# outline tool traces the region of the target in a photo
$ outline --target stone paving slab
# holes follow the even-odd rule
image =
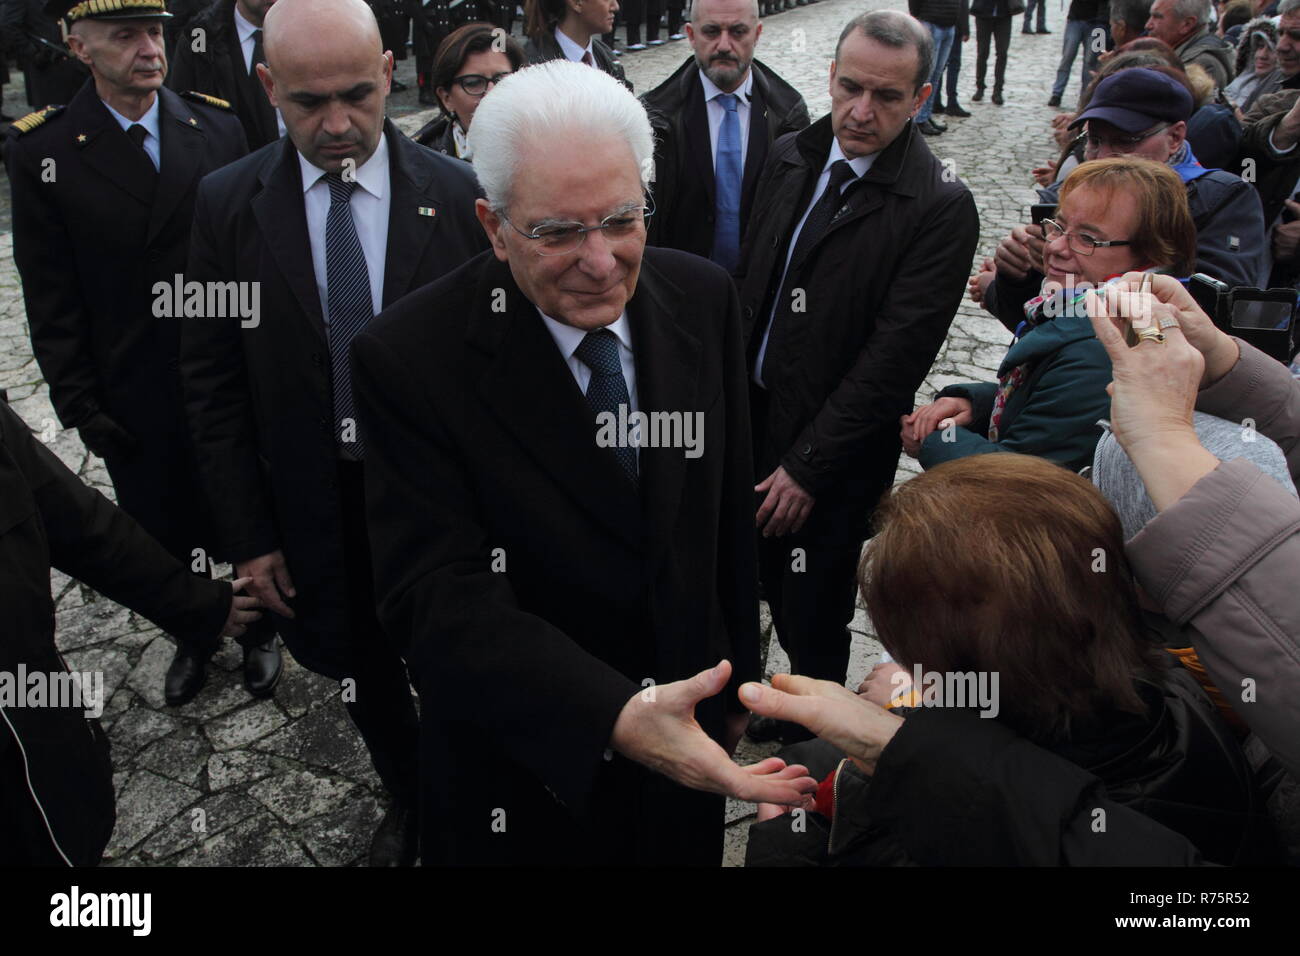
[[[228,641],[210,667],[208,684],[196,700],[180,708],[164,708],[161,679],[172,654],[171,642],[149,623],[56,571],[50,576],[58,614],[57,640],[71,667],[104,670],[108,699],[103,720],[113,744],[119,819],[105,861],[111,865],[356,865],[363,861],[371,832],[382,814],[382,789],[332,683],[303,669],[286,654],[284,676],[273,700],[252,701],[241,686],[239,649]],[[964,46],[962,100],[975,116],[948,120],[950,131],[929,144],[974,191],[981,216],[980,256],[990,253],[1000,237],[1025,218],[1034,196],[1027,171],[1054,153],[1047,126],[1053,111],[1045,106],[1060,44],[1060,36],[1024,36],[1013,30],[1005,107],[968,103],[975,57],[973,41]],[[75,431],[60,431],[30,347],[21,290],[12,260],[8,187],[0,189],[0,387],[6,388],[14,407],[72,470],[111,499],[113,492],[102,463],[83,448]],[[826,0],[766,19],[757,56],[802,91],[815,118],[828,109],[828,66],[839,31],[853,14],[887,5],[876,0]],[[958,310],[949,337],[917,397],[921,403],[949,382],[992,379],[1010,337],[998,323],[967,301]],[[642,93],[661,81],[690,53],[687,43],[679,42],[622,57],[628,76]],[[855,687],[881,651],[863,611],[854,619],[849,685]],[[432,116],[415,102],[413,60],[398,63],[398,75],[413,88],[390,99],[390,114],[408,133]],[[741,864],[752,806],[730,802],[724,863]],[[22,115],[21,83],[11,84],[3,100],[7,113]],[[767,671],[775,674],[789,666],[778,644],[771,640]],[[744,743],[738,756],[745,763],[777,749]],[[897,477],[901,482],[916,472],[915,462],[904,457]],[[770,620],[764,612],[764,635],[771,636]]]

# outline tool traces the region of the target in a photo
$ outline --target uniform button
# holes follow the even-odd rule
[[[612,761],[614,755],[612,749],[606,748],[603,753],[603,759],[608,762]]]
[[[810,443],[806,443],[802,450],[802,454],[806,456],[810,455],[812,453],[813,447]]]

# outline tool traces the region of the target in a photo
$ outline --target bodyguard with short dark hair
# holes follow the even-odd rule
[[[185,268],[196,192],[201,177],[246,153],[243,130],[224,102],[197,95],[181,96],[162,86],[167,67],[163,46],[164,0],[101,0],[61,5],[70,24],[70,49],[94,74],[66,107],[31,114],[13,124],[7,156],[13,208],[14,258],[21,277],[33,348],[62,425],[77,428],[85,445],[105,461],[119,504],[180,560],[207,577],[214,535],[202,505],[182,404],[178,370],[179,320],[155,292],[158,282],[170,287]],[[197,694],[203,679],[202,663],[182,644],[167,675],[164,695],[177,706]],[[276,648],[261,648],[245,637],[246,682],[252,694],[270,694],[281,671]]]
[[[738,279],[745,322],[755,448],[760,573],[782,646],[789,652],[794,673],[840,682],[845,680],[855,593],[854,574],[875,501],[892,482],[901,448],[896,425],[930,368],[956,311],[978,237],[978,217],[973,199],[953,168],[934,157],[913,120],[928,95],[931,37],[922,23],[898,11],[876,11],[853,19],[843,32],[830,71],[831,114],[776,142],[758,187]],[[781,729],[761,723],[750,734],[769,739]]]

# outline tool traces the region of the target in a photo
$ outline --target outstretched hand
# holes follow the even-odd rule
[[[715,667],[683,680],[638,691],[625,705],[614,726],[610,744],[620,753],[692,789],[728,795],[738,800],[801,806],[818,787],[803,765],[789,765],[774,756],[743,768],[732,761],[723,747],[706,734],[694,717],[695,706],[702,700],[722,692],[731,676],[731,664],[724,659]]]

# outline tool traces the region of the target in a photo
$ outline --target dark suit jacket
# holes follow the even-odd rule
[[[244,66],[243,55],[234,21],[234,0],[219,0],[196,16],[176,47],[167,79],[167,85],[177,91],[191,90],[219,97],[230,102],[243,125],[250,148],[255,150],[280,138],[275,112],[256,76],[249,76]],[[189,30],[204,29],[206,41],[204,52],[195,52]]]
[[[188,279],[260,282],[261,324],[244,329],[236,319],[186,319],[183,325],[182,366],[188,415],[222,550],[232,560],[243,560],[282,549],[297,592],[294,621],[276,618],[276,626],[301,664],[334,678],[345,676],[346,593],[333,420],[328,341],[313,269],[298,158],[288,137],[207,178],[198,195]],[[487,245],[473,210],[477,186],[469,166],[420,147],[387,122],[392,195],[383,290],[385,305],[447,273]],[[433,215],[420,215],[419,207],[432,208]]]
[[[792,262],[789,289],[804,291],[804,313],[779,315],[772,329],[765,372],[769,411],[756,452],[760,475],[765,478],[778,464],[814,496],[866,491],[872,502],[891,484],[900,450],[899,417],[907,412],[944,339],[961,298],[979,234],[977,210],[970,192],[932,153],[910,122],[857,183],[849,186],[840,215],[801,262]],[[830,150],[832,132],[829,115],[802,132],[786,136],[774,145],[755,200],[738,276],[750,365],[755,361],[781,279],[791,233],[807,207]]]
[[[529,38],[524,45],[525,54],[529,65],[559,59],[565,59],[565,55],[554,35],[553,29],[549,29],[538,39]],[[592,38],[592,47],[595,66],[621,82],[632,92],[634,86],[626,77],[624,69],[606,44],[598,36]]]
[[[655,132],[655,215],[650,219],[648,242],[710,257],[714,240],[716,197],[713,159],[706,107],[698,67],[692,55],[660,85],[642,97]],[[748,139],[742,182],[740,229],[743,237],[759,178],[772,142],[783,135],[805,129],[811,120],[801,94],[757,60],[752,62],[753,80]]]
[[[534,306],[520,293],[508,267],[487,253],[389,309],[353,346],[354,385],[367,438],[368,507],[381,621],[407,648],[407,659],[422,699],[423,861],[434,862],[687,862],[715,865],[720,861],[723,800],[685,789],[620,756],[601,759],[620,711],[647,678],[661,684],[688,677],[728,656],[735,667],[730,706],[739,681],[759,677],[756,573],[747,399],[735,292],[719,267],[678,251],[647,248],[635,294],[629,303],[640,409],[704,413],[703,455],[687,460],[682,448],[641,448],[639,499],[609,449],[597,447],[592,413]],[[726,701],[716,697],[696,709],[701,726],[718,738]],[[505,833],[492,832],[493,810],[505,809]]]

